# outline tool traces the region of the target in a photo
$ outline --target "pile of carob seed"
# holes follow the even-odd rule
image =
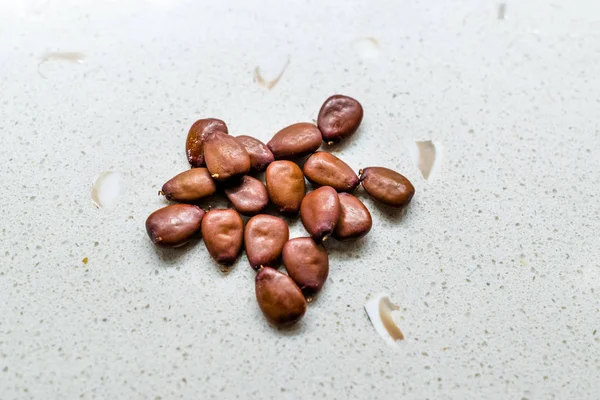
[[[165,183],[160,192],[168,200],[178,203],[161,208],[150,215],[146,222],[147,233],[155,245],[163,247],[176,247],[184,245],[199,231],[212,258],[223,267],[233,264],[244,247],[251,267],[256,270],[255,291],[259,307],[270,322],[278,326],[294,324],[305,314],[308,302],[319,292],[328,277],[329,257],[323,243],[329,237],[342,241],[355,240],[367,234],[372,226],[371,214],[360,200],[351,194],[360,183],[371,197],[387,206],[401,208],[411,201],[415,190],[410,181],[395,171],[382,167],[367,167],[360,170],[358,175],[344,161],[329,153],[318,150],[324,141],[329,144],[337,143],[350,136],[358,129],[363,117],[363,108],[357,100],[343,95],[334,95],[327,99],[319,111],[317,124],[302,122],[283,128],[266,144],[250,136],[231,136],[224,121],[211,118],[198,120],[190,128],[186,143],[186,155],[193,168],[177,175]],[[289,238],[289,229],[283,218],[262,213],[271,202],[282,215],[299,215],[309,237]],[[223,190],[233,208],[204,210],[196,204],[215,193]],[[306,194],[305,178],[319,188]],[[265,171],[266,186],[252,175]],[[276,269],[282,260],[288,275]],[[245,225],[240,215],[252,216]],[[307,157],[301,169],[296,162]]]

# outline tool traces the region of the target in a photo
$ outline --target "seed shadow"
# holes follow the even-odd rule
[[[223,190],[223,185],[219,184],[217,191],[213,194],[193,204],[197,205],[207,212],[212,209],[220,209],[233,208],[229,200],[226,196]]]
[[[290,159],[289,161],[291,161],[297,164],[302,170],[306,161],[313,153],[310,154],[305,156]]]
[[[358,239],[346,241],[339,241],[332,238],[326,240],[323,245],[329,253],[330,257],[330,265],[332,257],[336,260],[341,260],[356,259],[357,255],[361,254],[362,250],[368,242],[368,234],[363,237]]]
[[[380,212],[380,213],[386,221],[396,223],[400,223],[406,215],[410,207],[410,203],[408,206],[401,208],[396,208],[387,206],[382,204],[375,201],[371,201],[374,205]]]
[[[229,276],[236,267],[238,260],[236,260],[233,264],[229,265],[218,264],[215,260],[211,258],[213,264],[221,277],[225,277]]]
[[[156,246],[152,246],[154,251],[165,267],[172,267],[176,266],[179,262],[181,258],[188,254],[201,240],[201,236],[198,234],[193,237],[189,242],[182,246],[175,248],[165,248]]]
[[[267,321],[267,322],[271,328],[275,328],[279,334],[280,334],[284,336],[295,336],[301,334],[304,330],[304,325],[302,320],[290,326],[282,326],[284,327],[274,325]]]
[[[339,142],[330,144],[324,141],[320,149],[321,151],[325,151],[331,153],[337,152],[341,152],[348,148],[354,141],[356,136],[361,134],[362,129],[360,126],[357,131],[349,137],[343,139]]]
[[[281,218],[289,225],[293,224],[299,220],[299,213],[293,214],[284,214],[280,212],[275,204],[269,202],[266,208],[262,210],[259,214],[266,214],[274,216]]]
[[[370,211],[376,208],[386,221],[391,222],[397,223],[401,222],[407,213],[410,208],[412,203],[402,208],[396,208],[385,205],[371,198],[361,185],[352,193],[352,194],[365,204]]]

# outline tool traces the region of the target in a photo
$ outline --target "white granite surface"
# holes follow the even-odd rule
[[[600,2],[581,0],[509,0],[499,13],[499,2],[482,0],[262,1],[151,1],[31,0],[0,3],[0,183],[0,399],[292,399],[307,398],[372,399],[597,399],[600,392],[600,295],[599,235],[600,151]],[[336,92],[360,99],[366,112],[360,133],[334,151],[355,168],[378,164],[397,169],[412,180],[418,192],[404,218],[378,207],[363,196],[374,217],[374,230],[356,245],[330,244],[331,272],[324,290],[295,330],[275,330],[265,322],[254,299],[254,273],[242,257],[228,276],[221,275],[201,242],[179,251],[156,251],[145,234],[144,221],[148,214],[165,203],[155,193],[165,180],[188,167],[183,150],[188,126],[199,117],[222,117],[233,134],[250,134],[266,141],[285,124],[314,119],[323,100]],[[376,334],[362,307],[367,299],[383,290],[403,309],[397,317],[407,340],[392,349]],[[411,142],[428,138],[443,144],[444,158],[435,177],[424,181],[410,156]],[[90,197],[95,176],[105,171],[121,172],[126,189],[110,208],[95,208]],[[289,65],[273,90],[261,88],[253,79],[256,65],[266,71],[289,60]],[[292,226],[292,237],[305,234],[299,221]]]

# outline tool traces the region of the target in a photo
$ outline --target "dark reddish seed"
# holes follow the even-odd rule
[[[311,123],[297,123],[284,128],[276,133],[273,138],[269,141],[267,145],[273,154],[276,160],[283,159],[292,159],[302,157],[314,152],[322,145],[322,137],[318,127]]]
[[[274,161],[274,156],[270,149],[264,143],[257,139],[250,136],[243,135],[235,137],[242,143],[250,157],[251,161],[252,170],[257,172],[261,172],[265,170],[270,163]]]
[[[226,125],[222,120],[213,118],[208,118],[206,119],[200,119],[193,124],[189,130],[186,142],[186,155],[189,162],[193,167],[201,167],[205,166],[204,149],[204,141],[208,135],[214,132],[221,132],[225,134],[229,133]]]
[[[265,267],[260,270],[255,279],[255,290],[257,301],[261,310],[267,319],[272,323],[279,326],[286,326],[291,325],[299,321],[306,312],[307,304],[302,292],[290,277],[269,267]]]
[[[252,268],[257,269],[262,266],[276,267],[279,263],[284,244],[288,241],[289,235],[289,229],[285,221],[280,218],[270,215],[262,214],[252,217],[247,223],[244,232],[244,240],[247,257]]]
[[[146,220],[146,229],[149,236],[154,244],[161,247],[178,247],[187,243],[200,228],[205,213],[199,206],[184,204],[175,204],[160,209],[152,213]]]
[[[250,216],[257,214],[261,211],[268,205],[269,199],[266,187],[262,182],[257,179],[250,176],[246,175],[239,182],[235,182],[225,188],[224,191],[227,197],[237,211],[243,215]]]
[[[360,200],[354,196],[348,193],[338,193],[341,208],[340,217],[334,231],[333,235],[335,239],[342,241],[357,239],[366,235],[370,230],[372,226],[372,220],[370,212]]]
[[[322,134],[323,140],[328,143],[336,143],[356,132],[363,118],[363,109],[360,103],[356,100],[350,97],[342,95],[335,95],[328,98],[321,107],[318,117],[318,126]]]
[[[327,186],[323,186],[306,195],[302,201],[300,209],[300,216],[304,226],[313,239],[319,243],[333,233],[340,215],[340,204],[337,192],[331,187]]]
[[[241,251],[243,243],[243,234],[244,228],[243,221],[239,214],[234,210],[230,209],[215,209],[208,212],[203,218],[201,227],[202,231],[202,236],[207,249],[214,260],[221,265],[230,265],[234,263]]]
[[[327,279],[329,270],[329,263],[328,254],[325,248],[320,244],[315,243],[312,238],[305,237],[291,239],[284,245],[282,255],[284,264],[289,275],[297,284],[306,296],[312,296],[320,291]]]
[[[359,179],[355,172],[344,162],[337,157],[329,153],[320,151],[311,155],[306,161],[303,167],[304,174],[309,181],[324,186],[331,186],[339,192],[351,192],[359,185]]]
[[[360,171],[360,180],[363,187],[372,198],[388,206],[401,208],[409,204],[415,193],[415,189],[411,182],[402,175],[390,169],[382,167],[369,167]]]
[[[251,165],[250,157],[245,148],[235,137],[218,132],[214,132],[205,139],[204,150],[206,164],[212,178],[219,181],[224,181],[244,175],[250,171]]]
[[[266,171],[266,185],[270,200],[278,209],[281,213],[290,215],[295,214],[299,211],[302,200],[304,197],[306,189],[304,176],[299,166],[290,161],[280,160],[270,164]]]
[[[216,185],[210,174],[206,168],[193,168],[177,175],[164,184],[161,191],[168,200],[180,202],[193,202],[209,196],[215,193],[216,189]]]

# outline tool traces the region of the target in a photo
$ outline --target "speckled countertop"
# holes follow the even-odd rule
[[[600,284],[599,247],[600,140],[598,115],[600,82],[600,3],[582,0],[508,1],[503,7],[493,1],[276,1],[246,2],[43,0],[0,3],[0,182],[0,399],[345,398],[482,399],[595,399],[600,391]],[[331,272],[325,288],[296,329],[279,331],[267,325],[254,300],[253,272],[242,257],[228,276],[221,275],[201,242],[176,252],[154,250],[144,231],[145,216],[165,203],[155,192],[165,180],[188,167],[183,150],[187,129],[195,119],[207,116],[225,119],[234,134],[250,134],[266,141],[283,125],[314,119],[324,98],[338,92],[359,98],[366,112],[360,133],[334,151],[356,169],[372,164],[396,168],[412,180],[418,193],[404,216],[380,208],[364,197],[376,226],[366,239],[354,245],[330,244]],[[384,291],[402,308],[396,316],[407,339],[394,349],[377,336],[362,307],[366,300]],[[120,174],[125,191],[111,207],[95,208],[89,195],[96,176],[107,170]],[[436,175],[425,181],[410,155],[414,140],[434,139],[444,151]],[[254,70],[273,71],[290,61],[280,80],[270,91],[257,83]],[[304,235],[300,222],[291,227],[292,236]]]

